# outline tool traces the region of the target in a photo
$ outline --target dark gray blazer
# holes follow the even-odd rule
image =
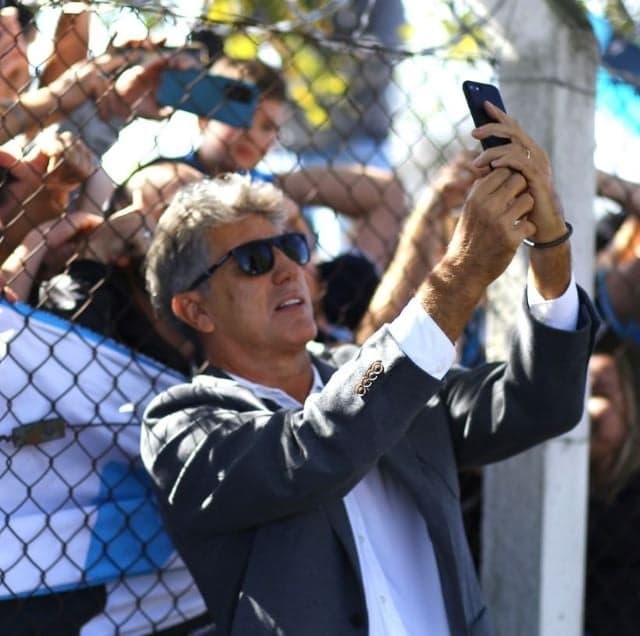
[[[356,550],[342,498],[375,464],[391,474],[408,489],[427,525],[434,546],[452,636],[490,634],[489,622],[465,536],[459,501],[458,468],[501,460],[574,427],[583,410],[587,364],[598,320],[586,295],[581,291],[578,331],[566,332],[546,327],[523,314],[507,364],[490,364],[474,370],[453,369],[442,382],[423,372],[404,354],[386,328],[382,328],[361,347],[342,347],[313,360],[326,384],[323,391],[308,398],[303,410],[289,411],[261,400],[218,370],[157,396],[146,412],[141,442],[144,463],[154,480],[170,534],[196,580],[216,624],[215,635],[254,636],[265,634],[300,636],[336,636],[367,633],[367,615]]]

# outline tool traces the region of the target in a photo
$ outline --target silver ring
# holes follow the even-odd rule
[[[527,148],[525,148],[527,156],[527,160],[530,160],[531,158],[531,151]]]

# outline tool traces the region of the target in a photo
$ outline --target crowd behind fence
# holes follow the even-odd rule
[[[455,47],[471,33],[468,12],[446,45],[412,53],[398,35],[403,24],[401,3],[363,3],[355,23],[346,15],[330,15],[334,29],[320,34],[304,24],[272,26],[193,21],[186,26],[171,11],[152,16],[104,3],[58,7],[4,2],[0,11],[0,229],[0,406],[0,634],[187,634],[208,623],[205,607],[189,574],[165,532],[139,457],[139,426],[142,409],[159,391],[188,377],[198,361],[192,344],[170,325],[158,321],[150,308],[141,271],[157,220],[177,188],[207,176],[235,169],[278,184],[288,197],[292,225],[312,238],[322,296],[318,325],[324,342],[362,340],[380,320],[397,312],[419,280],[442,256],[473,178],[471,165],[476,149],[457,77],[496,81],[493,52],[477,39],[475,61],[460,60]],[[638,446],[640,187],[614,175],[598,173],[597,192],[616,206],[598,224],[596,298],[607,325],[593,367],[591,484],[585,625],[592,636],[635,634],[640,624],[635,533],[640,457]],[[481,473],[461,474],[463,504],[470,540],[480,559]],[[198,81],[211,73],[244,83],[257,93],[231,94],[227,85],[211,104],[186,103]],[[479,307],[458,346],[459,362],[470,367],[484,360],[484,307]],[[176,111],[157,100],[168,70],[195,73],[180,88]],[[387,268],[399,267],[396,255],[402,254],[404,291],[377,286]],[[246,59],[255,57],[274,63],[270,73]],[[138,21],[136,35],[129,38],[122,25]],[[33,49],[52,51],[35,65]],[[247,111],[249,99],[264,107]],[[183,34],[179,43],[172,40],[172,30]]]

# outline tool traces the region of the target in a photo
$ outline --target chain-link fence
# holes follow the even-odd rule
[[[227,171],[243,171],[253,179],[275,182],[287,196],[288,224],[306,234],[313,246],[318,302],[319,337],[328,343],[361,339],[397,313],[445,249],[473,176],[469,165],[477,151],[460,86],[463,79],[496,81],[495,54],[483,32],[488,19],[479,17],[467,3],[436,3],[424,11],[432,38],[416,38],[415,7],[399,2],[328,2],[313,11],[274,3],[256,7],[250,19],[230,19],[231,3],[211,3],[188,16],[187,3],[80,3],[27,5],[5,1],[0,12],[1,195],[0,283],[6,287],[0,310],[0,634],[187,633],[208,622],[202,599],[164,530],[138,453],[141,412],[156,393],[186,378],[201,361],[192,345],[172,326],[156,319],[146,294],[142,269],[158,218],[180,186]],[[458,346],[460,362],[472,366],[484,360],[484,309],[479,307]],[[462,475],[464,505],[472,546],[479,555],[480,475]],[[600,590],[624,585],[625,571],[614,567],[591,579]],[[607,612],[622,616],[617,593],[601,602]],[[621,632],[594,625],[594,636]],[[599,563],[607,562],[606,551],[598,554]]]

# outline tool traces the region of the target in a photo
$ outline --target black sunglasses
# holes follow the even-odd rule
[[[264,274],[272,270],[275,259],[272,247],[276,247],[283,252],[286,256],[299,265],[304,265],[310,261],[310,250],[305,235],[301,233],[286,233],[271,238],[252,241],[239,245],[225,254],[194,280],[187,290],[194,290],[208,278],[233,255],[242,272],[251,276],[256,276]]]

